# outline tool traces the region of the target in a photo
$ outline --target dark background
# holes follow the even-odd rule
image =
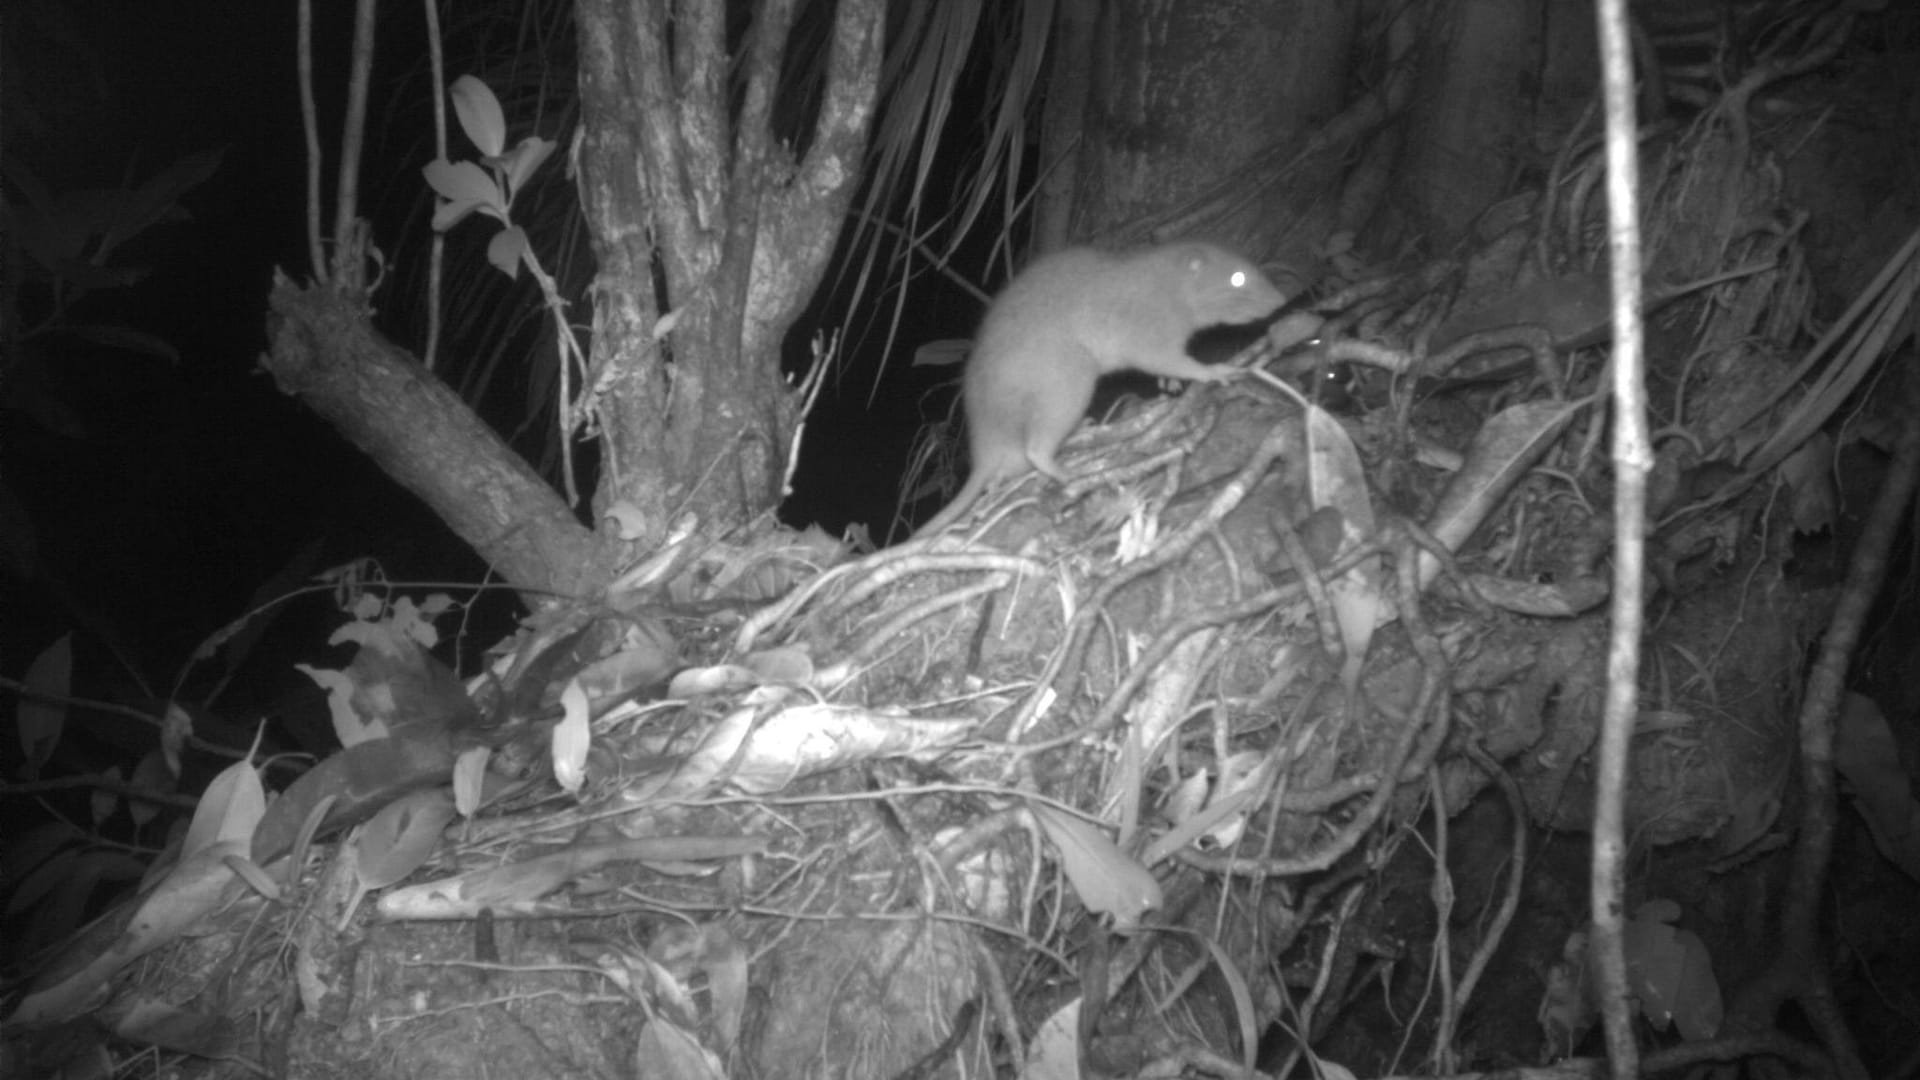
[[[152,332],[179,350],[179,363],[71,342],[52,366],[50,390],[82,424],[80,437],[48,430],[15,411],[0,412],[0,469],[31,517],[43,571],[98,620],[151,685],[127,686],[130,674],[80,639],[75,688],[135,697],[160,692],[199,641],[246,610],[249,594],[311,544],[322,567],[372,555],[391,579],[479,583],[487,568],[434,517],[254,367],[266,344],[267,296],[274,272],[308,276],[304,231],[306,159],[295,70],[295,4],[271,2],[155,4],[133,0],[46,0],[27,18],[7,16],[4,153],[24,162],[51,192],[138,185],[187,153],[226,147],[222,168],[182,199],[193,220],[155,226],[114,261],[152,268],[139,286],[92,294],[76,318]],[[848,337],[848,360],[829,381],[809,422],[795,493],[781,511],[789,525],[819,524],[835,535],[862,521],[881,539],[894,510],[901,468],[923,417],[945,414],[952,370],[909,370],[913,347],[927,338],[965,336],[978,314],[978,303],[934,276],[920,278],[893,328],[893,293],[872,295]],[[396,266],[374,299],[388,325],[422,304],[415,286],[427,236],[395,226],[426,208],[424,132],[407,130],[425,111],[425,55],[417,9],[383,12],[363,180],[363,212],[375,221],[374,243]],[[270,686],[230,690],[236,713],[271,709],[275,695],[308,689],[289,663],[312,656],[337,618],[319,596],[289,612],[312,622],[276,632],[259,662]],[[0,673],[16,677],[67,625],[46,587],[0,580]],[[316,10],[316,69],[327,213],[331,213],[341,78],[347,68],[345,11]],[[812,334],[847,320],[843,297],[823,296],[793,335],[789,366],[804,364]],[[503,593],[487,625],[469,628],[479,646],[509,629],[514,609]],[[493,225],[474,219],[461,225],[482,243]],[[516,286],[531,311],[539,297],[525,277]],[[449,254],[448,275],[473,272]]]

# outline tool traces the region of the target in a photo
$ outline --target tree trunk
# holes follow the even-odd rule
[[[780,340],[821,276],[857,183],[877,90],[884,12],[879,0],[840,4],[835,16],[827,85],[805,157],[797,161],[771,128],[773,99],[796,7],[795,0],[764,2],[741,47],[747,66],[745,96],[736,113],[731,109],[724,5],[681,5],[685,17],[670,25],[663,2],[581,0],[584,205],[601,267],[588,407],[598,412],[605,441],[597,511],[624,501],[659,531],[672,511],[685,508],[712,522],[738,522],[777,504],[798,411],[779,369]],[[663,334],[656,284],[662,286],[673,321]]]
[[[1509,191],[1531,141],[1530,120],[1539,95],[1545,7],[1534,0],[1477,0],[1441,3],[1429,26],[1428,48],[1421,67],[1420,88],[1407,129],[1410,134],[1402,192],[1441,247],[1460,238],[1475,215]]]
[[[1345,87],[1358,7],[1340,0],[1219,0],[1174,4],[1121,0],[1096,14],[1089,3],[1063,3],[1042,161],[1064,163],[1051,175],[1039,209],[1039,240],[1052,247],[1072,237],[1116,245],[1194,236],[1219,238],[1258,256],[1277,255],[1282,263],[1303,265],[1334,222],[1329,213],[1315,221],[1308,211],[1337,194],[1339,156],[1322,153],[1291,172],[1286,183],[1248,184],[1248,177],[1272,179],[1276,163],[1296,155],[1321,120],[1338,109]]]
[[[677,518],[691,512],[711,535],[772,509],[779,499],[799,408],[779,369],[781,340],[823,274],[861,172],[879,78],[884,18],[882,0],[844,0],[833,10],[828,62],[810,131],[775,132],[772,108],[798,1],[762,0],[749,26],[729,40],[725,4],[678,4],[670,21],[665,0],[580,0],[581,94],[580,192],[599,263],[591,358],[566,410],[570,435],[599,439],[593,522],[620,506],[627,537],[592,529],[433,375],[372,330],[366,298],[344,282],[303,290],[284,280],[275,287],[272,348],[262,365],[437,512],[471,546],[515,584],[580,594],[658,542]]]
[[[1361,234],[1385,251],[1416,238],[1455,238],[1570,126],[1579,108],[1536,117],[1545,84],[1583,96],[1592,82],[1590,9],[1571,0],[1540,5],[1508,0],[1485,4],[1438,0],[1398,6],[1353,4],[1340,0],[1220,0],[1170,5],[1143,0],[1062,0],[1043,139],[1046,176],[1037,213],[1037,240],[1044,249],[1078,238],[1121,244],[1199,235],[1222,238],[1260,257],[1314,277],[1335,233]]]

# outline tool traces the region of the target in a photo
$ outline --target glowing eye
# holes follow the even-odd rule
[[[1245,273],[1241,271],[1232,272],[1230,279],[1231,286],[1236,289],[1244,287],[1246,284],[1247,278]]]

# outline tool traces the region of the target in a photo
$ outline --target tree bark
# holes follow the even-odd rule
[[[1092,239],[1114,246],[1197,235],[1221,239],[1258,256],[1278,254],[1283,262],[1302,264],[1333,224],[1331,213],[1315,219],[1311,211],[1338,194],[1339,155],[1321,154],[1274,184],[1280,164],[1300,150],[1315,127],[1340,107],[1359,8],[1342,0],[1212,0],[1171,4],[1154,0],[1118,0],[1098,16],[1072,3],[1063,6],[1043,143],[1043,162],[1064,161],[1041,195],[1039,240],[1048,247],[1068,238]]]
[[[1473,218],[1512,187],[1516,168],[1531,140],[1529,122],[1539,95],[1546,10],[1535,0],[1447,0],[1429,22],[1429,35],[1410,124],[1406,169],[1402,170],[1402,195],[1443,248],[1461,237]]]
[[[260,360],[283,391],[297,396],[404,487],[422,499],[458,535],[467,540],[509,582],[524,587],[577,595],[604,580],[616,557],[612,546],[581,526],[559,495],[443,382],[408,353],[377,335],[366,309],[325,288],[302,289],[282,277],[271,292],[271,352]]]
[[[833,9],[827,69],[810,130],[783,143],[773,128],[772,106],[799,0],[762,0],[741,39],[729,40],[723,3],[659,0],[580,0],[582,138],[578,154],[581,202],[599,261],[591,358],[568,409],[570,436],[598,438],[599,474],[591,505],[597,523],[618,503],[637,536],[592,529],[442,382],[372,329],[366,298],[347,286],[302,289],[285,280],[275,285],[268,371],[446,520],[454,531],[515,585],[583,594],[647,551],[687,512],[713,535],[774,507],[800,409],[779,368],[782,339],[824,273],[861,172],[879,79],[885,10],[882,0],[844,0]],[[743,75],[731,76],[732,45],[741,46]]]
[[[596,510],[625,501],[657,532],[682,507],[714,522],[743,520],[776,504],[798,411],[779,369],[780,340],[821,276],[856,186],[877,93],[884,13],[880,0],[841,3],[835,12],[826,85],[803,159],[777,142],[769,118],[797,0],[766,0],[746,34],[745,92],[736,117],[731,111],[724,5],[683,1],[670,21],[664,0],[580,0],[581,98],[585,124],[583,204],[601,267],[586,406],[598,415],[605,443]],[[663,333],[661,293],[674,320]]]

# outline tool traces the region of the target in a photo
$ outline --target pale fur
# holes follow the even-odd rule
[[[1252,322],[1280,307],[1284,299],[1256,266],[1230,251],[1208,243],[1183,242],[1121,253],[1076,247],[1044,256],[1015,276],[988,307],[962,378],[962,391],[972,471],[955,498],[915,534],[927,536],[952,524],[993,482],[1021,477],[1030,467],[1062,483],[1068,478],[1053,456],[1088,409],[1099,376],[1129,369],[1160,376],[1216,383],[1239,373],[1232,368],[1199,364],[1185,352],[1194,331],[1212,325]]]

